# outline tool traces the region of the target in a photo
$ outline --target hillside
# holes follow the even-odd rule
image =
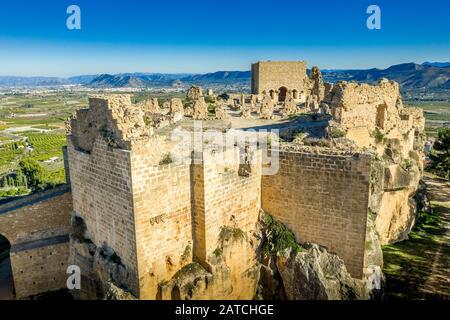
[[[386,78],[397,81],[401,85],[402,89],[450,89],[450,66],[442,67],[438,67],[428,64],[405,63],[403,64],[395,65],[383,70],[381,69],[355,70],[346,70],[328,71],[324,72],[325,81],[334,82],[341,80],[363,82],[375,82],[382,78]]]
[[[176,85],[201,85],[206,86],[211,85],[215,86],[242,85],[249,86],[251,81],[251,71],[219,71],[214,73],[197,74],[139,73],[106,74],[98,75],[81,75],[68,78],[50,77],[28,77],[0,76],[0,86],[7,87],[23,87],[56,86],[72,84],[82,85],[95,88],[109,88],[132,87],[138,88],[153,87],[170,87]],[[334,83],[341,80],[373,83],[382,78],[387,78],[399,82],[403,90],[420,89],[446,90],[450,89],[450,62],[426,62],[422,64],[405,63],[392,66],[386,69],[340,70],[322,70],[325,81]]]

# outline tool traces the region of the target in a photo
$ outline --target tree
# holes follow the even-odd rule
[[[450,180],[450,128],[444,128],[439,130],[438,135],[438,139],[435,143],[433,147],[433,151],[430,155],[430,159],[432,160],[432,169],[439,175],[445,177]]]
[[[46,184],[46,180],[47,174],[46,170],[35,160],[29,158],[20,161],[19,166],[21,173],[25,176],[27,183],[28,187],[33,190],[45,188]]]

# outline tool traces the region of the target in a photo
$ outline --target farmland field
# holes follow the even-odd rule
[[[450,126],[450,101],[407,101],[404,104],[408,106],[419,107],[423,109],[426,120],[426,131],[427,135],[433,137],[437,136],[437,132],[439,128],[446,127]]]
[[[48,182],[52,184],[59,184],[64,182],[64,169],[62,147],[66,145],[65,128],[65,121],[78,109],[87,105],[87,94],[58,92],[54,93],[8,94],[0,95],[0,180],[2,184],[0,190],[0,198],[11,193],[15,196],[16,192],[11,192],[12,188],[24,187],[11,180],[18,168],[20,161],[24,159],[31,159],[37,161],[47,173]]]

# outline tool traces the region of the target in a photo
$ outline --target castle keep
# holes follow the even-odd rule
[[[408,233],[414,222],[414,205],[411,201],[421,173],[420,147],[423,117],[420,111],[403,107],[397,83],[385,80],[376,85],[349,83],[325,84],[317,66],[307,75],[305,62],[260,62],[252,65],[252,97],[221,98],[209,95],[209,101],[215,101],[211,112],[200,87],[191,88],[184,103],[176,97],[160,107],[156,99],[133,105],[129,95],[96,96],[89,99],[89,108],[80,110],[71,121],[71,131],[67,138],[67,161],[70,184],[60,195],[60,206],[48,212],[37,208],[44,220],[50,214],[54,214],[54,221],[36,225],[35,239],[18,239],[27,233],[27,229],[12,231],[2,221],[23,215],[20,205],[0,209],[0,231],[21,248],[13,259],[14,279],[22,269],[39,267],[25,258],[34,250],[41,257],[56,252],[54,285],[43,274],[37,291],[16,283],[19,298],[64,287],[62,268],[68,264],[81,267],[82,290],[72,292],[77,299],[106,298],[173,299],[270,299],[280,292],[279,298],[298,298],[295,287],[302,283],[285,283],[294,270],[301,270],[296,261],[314,251],[316,257],[327,252],[344,271],[348,283],[335,292],[374,284],[381,274],[379,255],[380,243],[396,241]],[[271,223],[304,247],[305,252],[296,252],[294,246],[279,248],[270,239],[275,231],[269,229]],[[250,142],[254,129],[262,126],[278,130],[283,140],[279,145],[270,133],[263,133],[262,139],[269,142],[268,150]],[[226,140],[230,132],[250,138],[222,145],[217,140]],[[40,206],[51,205],[53,200],[41,198]],[[203,126],[198,132],[195,120],[201,120]],[[217,132],[214,137],[206,135],[213,129]],[[22,245],[37,240],[39,245]],[[275,164],[276,171],[265,170]]]
[[[306,71],[307,67],[305,61],[285,61],[281,62],[269,61],[263,61],[252,64],[252,93],[257,95],[262,94],[269,94],[273,100],[285,101],[288,92],[290,92],[295,100],[306,98],[307,84],[306,85],[307,78]]]

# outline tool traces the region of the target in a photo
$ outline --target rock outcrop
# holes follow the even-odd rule
[[[276,264],[284,285],[284,290],[288,300],[354,300],[363,298],[362,285],[352,278],[347,271],[343,262],[338,256],[330,254],[324,249],[317,245],[313,244],[307,246],[305,251],[292,254],[288,251],[285,256],[278,257]]]

